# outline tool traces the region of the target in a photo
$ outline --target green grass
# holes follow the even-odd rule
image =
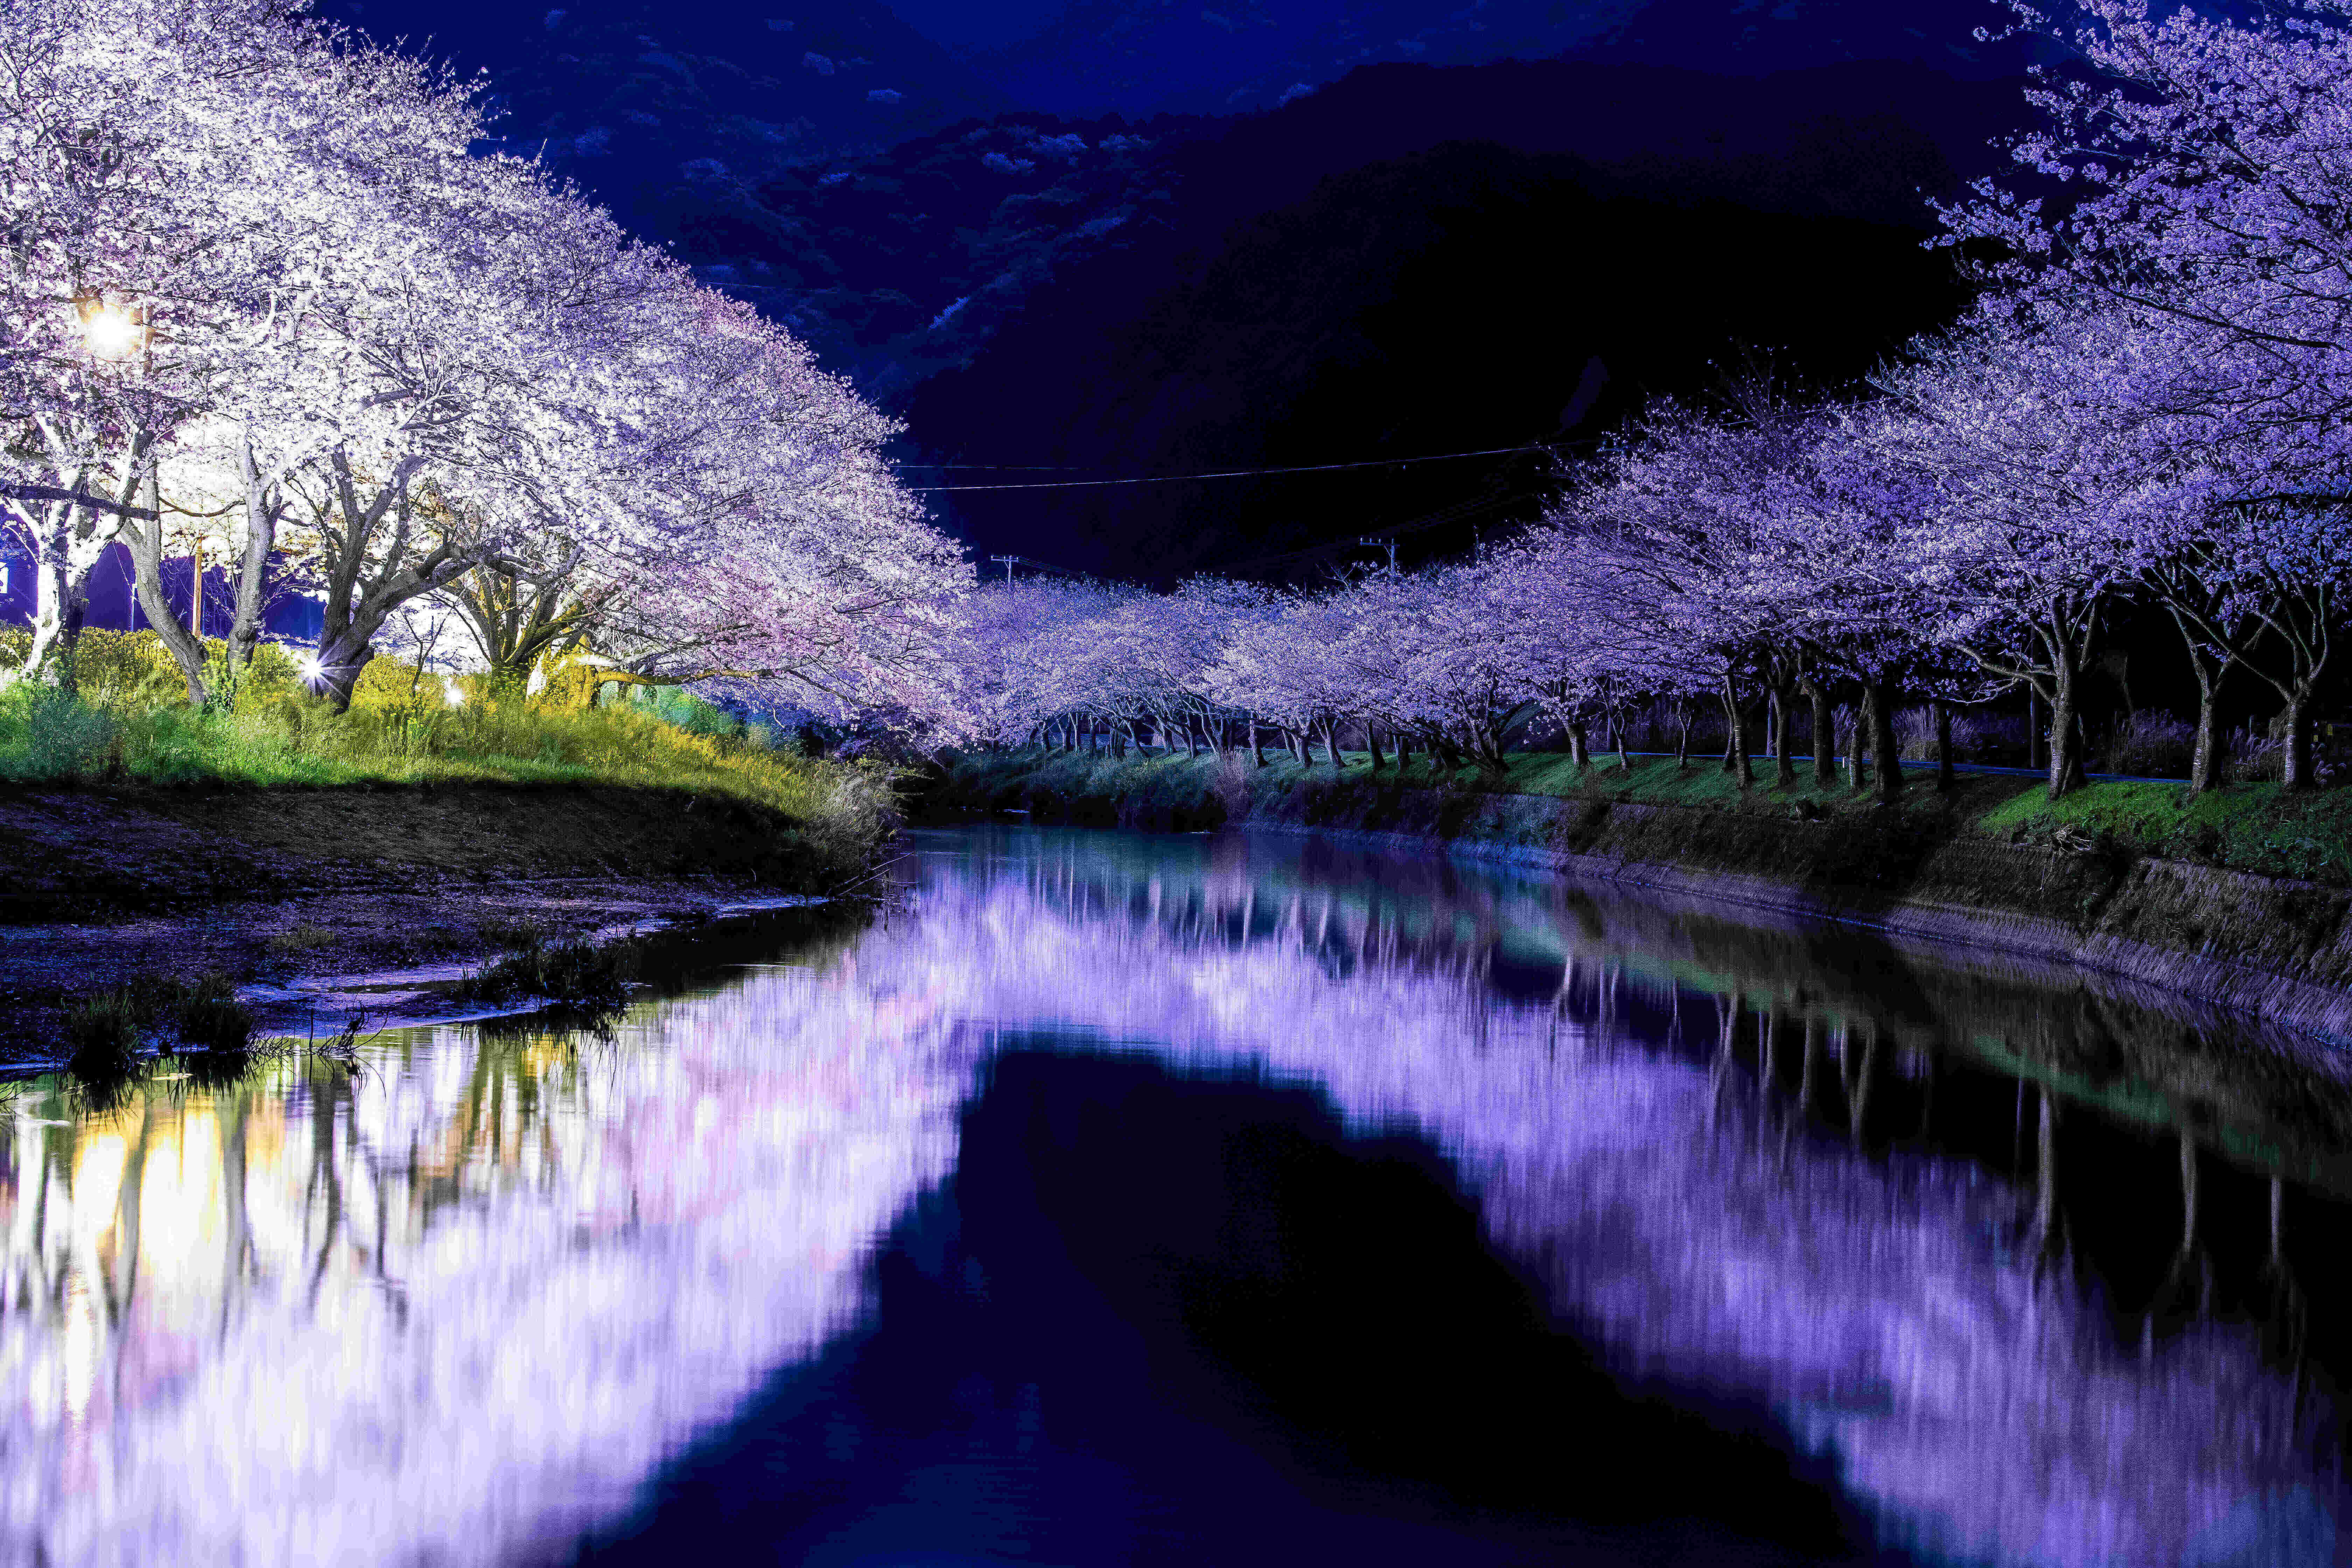
[[[144,973],[69,1003],[64,1018],[69,1069],[81,1079],[103,1080],[129,1073],[148,1037],[158,1035],[160,1043],[226,1052],[242,1051],[251,1040],[253,1015],[236,1000],[234,984],[226,974],[211,971],[193,982],[179,982]]]
[[[2020,795],[1984,814],[1976,826],[1982,831],[2011,839],[2037,842],[2062,831],[2094,837],[2104,835],[2130,850],[2284,877],[2344,884],[2352,883],[2352,788],[2291,793],[2273,784],[2231,784],[2190,799],[2181,784],[2101,782],[2050,803],[2038,788]]]
[[[1502,770],[1447,769],[1426,758],[1371,770],[1367,753],[1347,753],[1349,766],[1338,771],[1320,759],[1304,769],[1286,753],[1271,753],[1265,770],[1210,757],[1046,752],[1029,750],[965,756],[951,766],[943,799],[980,810],[1020,806],[1031,792],[1077,805],[1076,819],[1198,827],[1244,815],[1274,796],[1307,790],[1370,805],[1381,792],[1405,786],[1462,795],[1494,794],[1594,799],[1778,817],[1835,818],[1888,810],[1844,784],[1817,787],[1804,763],[1792,788],[1775,786],[1769,761],[1757,767],[1755,785],[1743,791],[1715,757],[1694,757],[1686,768],[1667,758],[1636,758],[1622,772],[1612,753],[1579,769],[1564,752],[1514,752]],[[2179,784],[2100,783],[2049,803],[2041,782],[2014,775],[1961,773],[1949,794],[1937,791],[1931,772],[1908,769],[1899,811],[1907,818],[2019,844],[2106,845],[2120,852],[2186,859],[2266,875],[2352,885],[2352,788],[2289,794],[2274,784],[2235,784],[2191,800]],[[1363,813],[1329,812],[1327,819],[1362,820]]]
[[[184,705],[184,689],[152,634],[84,633],[78,693],[26,681],[0,690],[0,782],[30,784],[117,781],[163,786],[213,784],[268,787],[438,783],[589,784],[677,789],[752,802],[808,823],[869,839],[877,834],[888,782],[881,768],[812,760],[682,693],[663,693],[652,703],[567,709],[523,700],[488,701],[459,686],[460,706],[448,701],[453,683],[383,657],[371,663],[347,713],[304,689],[281,652],[260,661],[233,702],[201,711]]]

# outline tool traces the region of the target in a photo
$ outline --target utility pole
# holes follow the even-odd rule
[[[1004,565],[1008,584],[1013,580],[1013,569],[1016,564],[1030,567],[1033,571],[1051,573],[1066,577],[1077,577],[1079,573],[1033,558],[1015,554],[989,556],[988,561]]]

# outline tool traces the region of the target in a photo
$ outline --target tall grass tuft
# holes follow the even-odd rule
[[[224,973],[214,970],[188,982],[143,973],[81,997],[66,1006],[64,1020],[69,1070],[79,1077],[96,1081],[129,1073],[141,1052],[152,1042],[163,1048],[187,1047],[215,1054],[238,1054],[249,1047],[254,1026],[253,1014],[236,999],[234,983]]]
[[[130,1072],[143,1044],[144,1010],[130,987],[116,985],[68,1005],[64,1018],[68,1070],[78,1078],[93,1080],[118,1079]]]
[[[185,989],[173,1006],[178,1037],[183,1044],[217,1052],[242,1051],[251,1041],[255,1021],[252,1013],[235,998],[233,984],[226,975],[215,971],[200,977]]]
[[[120,725],[111,714],[57,688],[25,681],[0,691],[0,778],[14,782],[41,782],[94,775],[107,771],[119,755]]]
[[[502,1006],[530,998],[542,999],[566,1010],[599,1016],[617,1013],[626,1005],[631,982],[637,971],[641,945],[631,940],[599,945],[580,938],[549,941],[536,929],[517,931],[512,951],[460,981],[457,993],[466,1000]]]
[[[2188,779],[2194,760],[2195,725],[2164,711],[2143,708],[2119,721],[2107,740],[2103,771],[2145,778]]]

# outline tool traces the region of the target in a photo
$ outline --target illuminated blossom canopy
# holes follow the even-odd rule
[[[116,540],[131,545],[142,609],[185,672],[192,701],[210,696],[203,647],[161,587],[164,550],[194,542],[237,572],[231,667],[251,658],[271,576],[302,577],[325,602],[318,669],[344,700],[393,613],[478,576],[522,577],[569,602],[608,661],[646,679],[725,674],[835,707],[887,706],[943,724],[941,634],[970,579],[958,550],[930,526],[878,455],[894,426],[749,307],[711,291],[527,161],[471,152],[483,132],[471,86],[306,16],[285,0],[45,0],[0,16],[0,189],[17,265],[0,285],[0,396],[16,428],[0,479],[37,559],[39,608],[23,674],[50,675],[98,560]]]

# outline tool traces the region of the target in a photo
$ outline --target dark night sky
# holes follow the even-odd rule
[[[1726,358],[1763,347],[1811,384],[1833,389],[1958,307],[1948,256],[1923,251],[1924,200],[1993,166],[1988,138],[2018,123],[2021,49],[1971,39],[2004,14],[1989,0],[1492,0],[1467,10],[1454,0],[768,0],[684,6],[655,0],[324,0],[325,14],[491,74],[498,128],[721,286],[753,300],[909,426],[898,450],[910,483],[1020,478],[949,465],[1052,465],[1078,479],[1360,460],[1527,443],[1591,441],[1653,395],[1705,395]],[[1397,528],[1408,561],[1452,552],[1538,510],[1555,480],[1541,455],[1297,479],[929,497],[942,522],[976,547],[1153,580],[1239,566],[1308,581],[1351,558],[1339,542]]]
[[[890,7],[917,30],[951,48],[959,46],[998,47],[1040,33],[1064,7],[1060,0],[1002,0],[992,5],[972,5],[964,0],[899,0]]]

